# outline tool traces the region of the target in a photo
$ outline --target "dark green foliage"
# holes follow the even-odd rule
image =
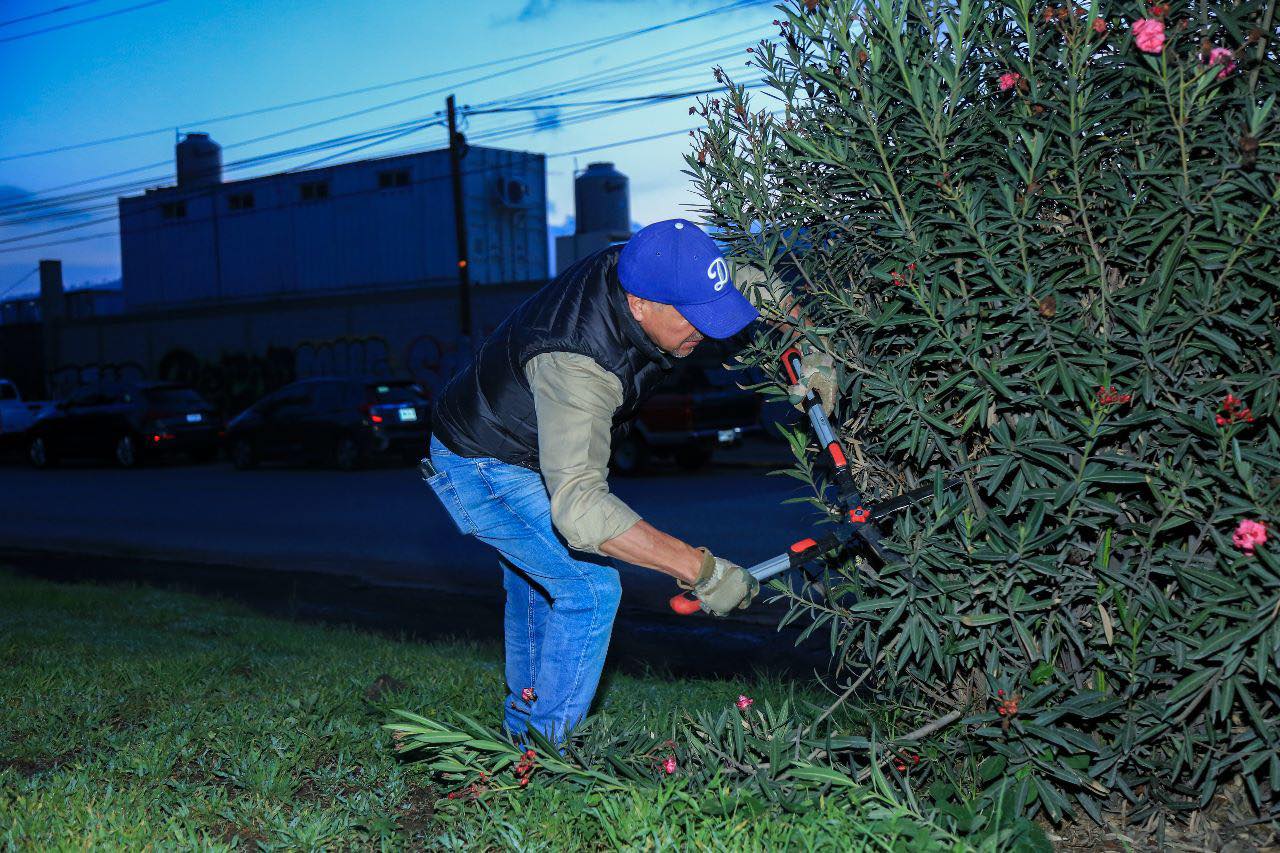
[[[896,520],[892,539],[928,584],[920,591],[895,568],[840,564],[827,606],[796,601],[793,615],[814,618],[848,668],[878,661],[875,699],[899,707],[902,732],[958,711],[958,722],[927,735],[928,751],[948,758],[911,770],[917,786],[932,778],[958,793],[1057,818],[1079,805],[1092,816],[1127,799],[1131,815],[1204,806],[1220,785],[1240,779],[1260,806],[1280,791],[1280,451],[1276,295],[1280,281],[1280,150],[1274,0],[1174,3],[1163,14],[1169,40],[1158,56],[1137,50],[1130,25],[1151,12],[1136,2],[1061,8],[1018,0],[826,0],[787,7],[779,39],[756,48],[750,62],[770,87],[752,99],[721,70],[724,93],[707,101],[688,166],[731,253],[789,281],[814,325],[800,331],[844,365],[848,391],[835,418],[859,458],[861,481],[871,495],[888,495],[960,473],[968,485]],[[776,372],[776,354],[797,331],[783,328],[757,339],[747,358]],[[1272,538],[1250,555],[1232,543],[1233,530],[1245,519],[1266,524]],[[1203,63],[1214,45],[1232,50],[1233,67]]]

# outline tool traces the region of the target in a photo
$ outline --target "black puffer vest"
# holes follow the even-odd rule
[[[448,449],[463,457],[490,457],[538,471],[537,427],[533,396],[524,372],[525,363],[541,353],[570,352],[588,356],[620,380],[625,400],[613,419],[615,435],[628,424],[638,408],[671,369],[671,359],[650,340],[631,314],[615,272],[621,247],[611,247],[579,261],[525,301],[484,341],[472,362],[448,382],[434,406],[432,431]]]

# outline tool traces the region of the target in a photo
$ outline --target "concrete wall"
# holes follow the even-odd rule
[[[457,291],[448,287],[417,290],[290,299],[142,312],[118,316],[67,320],[59,325],[57,357],[49,372],[52,397],[63,397],[79,385],[102,378],[170,379],[190,383],[230,415],[293,379],[319,375],[384,374],[416,379],[428,392],[438,390],[469,356],[470,347],[458,339]],[[488,285],[472,290],[473,314],[478,333],[487,334],[540,284]]]

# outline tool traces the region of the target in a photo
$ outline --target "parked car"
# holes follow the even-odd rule
[[[302,380],[286,386],[258,401],[227,424],[226,442],[232,462],[240,469],[249,469],[266,460],[298,460],[326,462],[345,470],[356,469],[378,455],[397,455],[410,462],[426,454],[430,425],[430,405],[422,388],[408,380],[333,377]]]
[[[740,442],[743,435],[759,430],[761,398],[754,392],[736,387],[743,374],[724,369],[722,352],[709,346],[677,362],[672,374],[661,387],[640,409],[629,432],[613,439],[610,464],[617,473],[630,476],[644,472],[653,456],[671,456],[684,470],[695,470],[704,466],[711,460],[717,447],[731,446]]]
[[[53,407],[52,402],[42,401],[24,401],[16,385],[10,380],[0,378],[0,435],[10,437],[26,431],[34,421]]]
[[[121,383],[98,383],[81,387],[29,426],[26,440],[29,460],[35,467],[42,468],[68,458],[107,458],[126,468],[137,467],[146,460],[177,452],[186,453],[199,462],[211,459],[217,454],[221,420],[212,406],[193,389],[179,384],[151,382],[125,382]]]

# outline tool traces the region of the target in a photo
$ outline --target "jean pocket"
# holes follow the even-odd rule
[[[426,483],[431,487],[460,533],[464,535],[473,535],[477,529],[461,502],[447,472],[439,472],[425,479]]]

